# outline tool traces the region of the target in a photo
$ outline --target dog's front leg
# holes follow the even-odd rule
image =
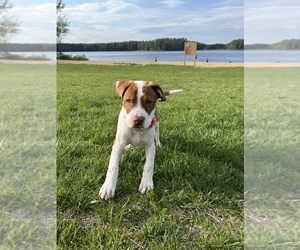
[[[104,199],[113,198],[115,194],[116,185],[117,183],[118,173],[119,163],[124,147],[117,143],[113,145],[113,148],[111,153],[109,165],[105,181],[101,188],[100,187],[99,195],[101,199]]]
[[[144,166],[143,176],[139,187],[139,192],[143,194],[148,190],[152,190],[153,188],[153,176],[154,166],[155,152],[156,148],[154,143],[146,147],[146,162]]]

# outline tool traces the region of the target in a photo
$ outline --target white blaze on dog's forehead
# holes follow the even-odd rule
[[[138,88],[140,86],[144,86],[146,83],[146,81],[133,81],[136,85],[137,83]]]
[[[140,106],[140,98],[144,95],[143,90],[143,86],[145,86],[147,82],[145,81],[133,81],[137,86],[137,90],[138,90],[137,94],[137,98],[138,106]]]
[[[140,103],[140,99],[143,95],[143,90],[142,92],[143,86],[147,83],[144,81],[137,81],[134,83],[136,83],[138,91],[137,96],[138,103]]]

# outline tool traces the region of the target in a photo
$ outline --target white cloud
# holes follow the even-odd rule
[[[245,25],[245,43],[249,44],[252,43],[272,43],[280,41],[284,39],[295,38],[300,38],[299,28],[300,26],[300,20],[299,16],[300,10],[300,5],[298,1],[292,1],[286,1],[285,2],[279,1],[270,2],[267,4],[258,3],[245,5],[245,15],[244,19]]]
[[[71,24],[70,28],[71,34],[65,38],[64,42],[77,42],[81,41],[100,42],[106,42],[128,40],[149,40],[161,37],[185,37],[207,43],[222,42],[229,42],[235,38],[239,38],[243,36],[243,8],[232,6],[227,3],[225,5],[216,5],[208,10],[199,5],[193,5],[193,8],[175,8],[187,1],[159,1],[159,3],[167,6],[143,4],[133,1],[110,0],[99,3],[86,3],[82,5],[66,6],[64,12],[68,18]],[[230,35],[231,30],[239,35]],[[87,30],[91,30],[89,36]]]
[[[138,8],[137,6],[123,1],[113,0],[95,4],[93,3],[86,3],[82,5],[75,5],[74,7],[70,7],[66,6],[64,12],[71,23],[93,24],[95,25],[129,19],[134,17],[138,15],[143,10]]]
[[[180,6],[184,4],[186,2],[182,0],[161,0],[160,3],[166,5],[171,8],[179,7]]]
[[[300,17],[299,19],[300,7],[299,0],[249,0],[245,1],[240,0],[199,1],[175,0],[155,0],[151,1],[131,0],[87,0],[80,4],[74,4],[68,3],[62,13],[66,15],[70,23],[70,35],[65,38],[64,42],[105,42],[129,40],[148,40],[163,37],[184,37],[204,43],[229,42],[233,39],[243,37],[245,28],[245,39],[246,43],[264,42],[271,43],[290,38],[299,38]],[[19,34],[12,37],[8,42],[56,42],[56,18],[55,3],[49,0],[44,1],[38,0],[13,0],[15,5],[6,15],[13,16],[21,23]]]
[[[8,42],[23,43],[56,43],[56,14],[55,5],[52,3],[44,3],[37,5],[32,5],[20,6],[16,5],[9,11],[9,15],[13,15],[16,20],[20,23],[20,32],[12,37]]]
[[[224,43],[229,42],[233,39],[243,37],[243,8],[241,5],[241,0],[221,0],[218,2],[213,1],[214,4],[208,2],[204,3],[197,1],[189,5],[187,0],[158,0],[154,1],[116,0],[105,0],[99,1],[89,0],[72,4],[68,3],[61,13],[66,16],[70,22],[70,34],[64,38],[63,42],[108,42],[130,40],[150,40],[162,37],[183,37],[205,43],[214,43],[219,42]],[[31,42],[55,41],[56,37],[55,34],[56,16],[55,5],[53,2],[48,4],[22,5],[17,5],[13,8],[15,15],[22,23],[21,34],[14,37],[14,41],[17,40],[24,42]]]

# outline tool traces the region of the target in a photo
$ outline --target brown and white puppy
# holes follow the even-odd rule
[[[173,90],[164,92],[160,86],[154,82],[136,81],[129,80],[127,81],[119,81],[114,84],[114,87],[116,91],[123,99],[122,109],[119,115],[116,137],[113,146],[108,169],[105,181],[100,190],[99,195],[101,199],[114,198],[118,175],[119,162],[122,154],[125,147],[136,146],[140,146],[145,147],[146,153],[146,162],[144,166],[143,176],[139,188],[139,192],[143,194],[148,190],[153,189],[153,175],[155,154],[156,148],[161,146],[159,139],[159,122],[156,110],[156,102],[159,98],[162,102],[166,100],[165,96],[182,92],[182,90]]]

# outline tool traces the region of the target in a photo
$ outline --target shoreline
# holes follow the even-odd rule
[[[239,63],[219,62],[195,62],[195,67],[211,68],[226,67],[242,67],[246,68],[251,67],[300,67],[300,63],[275,63],[253,62]],[[103,61],[84,61],[62,60],[57,60],[58,65],[59,64],[84,64],[105,65],[143,65],[141,66],[148,65],[171,65],[184,66],[184,62],[125,62]],[[186,66],[194,66],[194,62],[186,62]]]
[[[113,66],[124,65],[139,65],[143,66],[148,65],[165,65],[184,66],[184,61],[178,62],[126,62],[104,61],[86,61],[66,60],[44,61],[35,60],[29,61],[31,60],[10,60],[0,59],[0,64],[52,64],[50,65],[59,64],[80,64],[103,65],[109,65]],[[226,67],[230,68],[237,67],[252,68],[257,67],[261,68],[266,67],[268,68],[273,67],[300,67],[300,63],[275,63],[255,62],[235,63],[225,62],[227,63],[221,62],[196,62],[194,67],[211,68],[215,68]],[[186,62],[186,66],[194,66],[194,62]]]
[[[184,66],[184,62],[183,61],[179,62],[162,62],[164,61],[158,62],[141,61],[139,62],[129,62],[124,61],[120,62],[112,61],[83,61],[63,60],[57,60],[57,63],[62,64],[84,64],[105,65],[142,65],[140,66],[149,65],[171,65]],[[233,63],[211,62],[213,63],[207,62],[209,63],[203,62],[196,62],[194,67],[243,67],[245,63]],[[186,62],[186,66],[194,66],[194,62]]]

